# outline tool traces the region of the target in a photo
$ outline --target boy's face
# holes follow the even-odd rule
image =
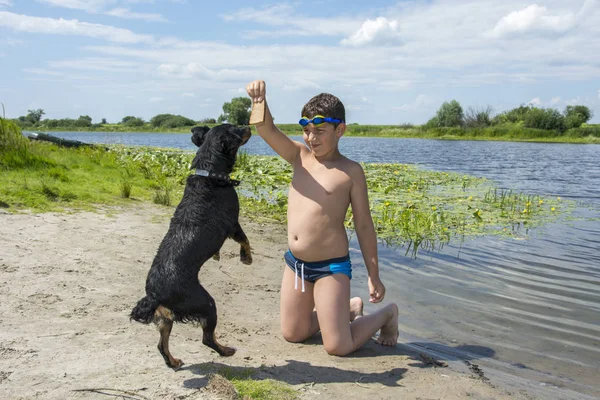
[[[338,124],[337,128],[331,123],[326,122],[318,125],[315,125],[311,123],[303,127],[303,138],[305,142],[316,156],[322,156],[327,154],[336,149],[338,144],[339,138],[343,135],[345,126],[343,123]]]

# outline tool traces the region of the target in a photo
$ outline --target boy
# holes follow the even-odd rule
[[[282,334],[288,342],[302,342],[320,330],[325,349],[331,355],[344,356],[358,349],[380,330],[378,343],[388,346],[395,346],[398,336],[398,306],[390,304],[372,314],[362,316],[363,302],[357,297],[350,300],[350,287],[351,271],[348,240],[344,225],[347,209],[351,204],[356,231],[369,276],[368,283],[371,303],[381,302],[385,294],[385,288],[379,277],[376,238],[369,206],[365,175],[360,164],[346,158],[338,151],[338,142],[345,130],[345,108],[338,98],[329,94],[320,94],[309,101],[302,110],[303,137],[307,147],[283,134],[274,124],[270,111],[265,103],[265,122],[256,127],[258,133],[280,156],[293,166],[293,175],[288,197],[288,240],[289,250],[285,255],[286,265],[282,280],[280,309]],[[257,80],[247,85],[247,92],[254,102],[266,101],[265,81]]]

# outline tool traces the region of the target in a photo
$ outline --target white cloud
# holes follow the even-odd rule
[[[208,79],[217,81],[230,80],[241,80],[243,81],[251,79],[251,72],[247,71],[224,68],[220,69],[209,69],[204,65],[194,61],[187,63],[176,64],[170,63],[160,64],[157,69],[159,74],[164,76],[183,79],[192,78]]]
[[[101,71],[124,72],[135,72],[139,71],[139,64],[135,62],[106,58],[99,58],[93,57],[91,58],[77,59],[73,60],[51,61],[47,64],[52,68],[59,69],[71,69],[90,70]]]
[[[148,101],[152,103],[156,103],[164,101],[164,98],[162,97],[151,97]]]
[[[573,29],[583,18],[587,16],[589,10],[595,6],[595,0],[586,0],[577,14],[571,11],[560,14],[551,14],[547,7],[534,4],[518,11],[514,11],[505,16],[500,19],[489,35],[497,38],[507,36],[513,34],[537,32],[559,33],[564,33]]]
[[[182,97],[196,97],[195,93],[187,92],[186,92],[182,94]]]
[[[310,16],[310,23],[307,23],[306,10],[304,9],[297,10],[297,6],[285,3],[266,7],[261,9],[249,8],[240,9],[237,12],[221,16],[225,21],[234,22],[250,22],[278,28],[278,29],[261,30],[257,29],[244,32],[243,37],[247,39],[255,39],[263,37],[306,36],[345,36],[354,32],[361,22],[360,19],[344,17],[333,17],[329,16],[320,18],[318,15]]]
[[[392,110],[406,112],[415,111],[432,104],[433,100],[429,97],[423,94],[419,94],[412,103],[403,104],[402,106],[392,107]]]
[[[286,26],[286,16],[291,16],[294,9],[290,4],[285,4],[280,4],[258,10],[253,8],[243,8],[232,14],[228,15],[223,15],[223,19],[226,21],[250,21],[275,26]]]
[[[115,3],[115,0],[37,0],[39,1],[54,6],[72,9],[82,10],[88,12],[97,12],[99,11],[108,5]]]
[[[107,25],[98,24],[83,22],[76,20],[71,20],[36,17],[0,11],[0,26],[6,27],[20,32],[71,35],[93,37],[119,43],[140,43],[153,41],[152,36],[137,34],[127,29],[119,28]]]
[[[538,106],[542,103],[539,97],[537,97],[526,103],[529,105]]]
[[[289,82],[284,84],[282,88],[283,91],[296,91],[306,89],[320,89],[321,87],[316,83],[308,79],[294,78]]]
[[[559,96],[555,96],[557,97],[553,97],[550,101],[550,105],[555,105],[560,103],[561,101],[561,97]]]
[[[114,0],[37,0],[45,3],[59,7],[79,10],[94,14],[101,14],[126,19],[134,19],[158,22],[167,21],[162,15],[154,13],[142,13],[134,12],[127,8],[119,7],[108,9],[106,8],[114,5],[118,1]]]
[[[63,75],[61,72],[49,70],[41,68],[24,68],[23,71],[24,72],[31,74],[38,75],[57,76],[61,76]]]
[[[133,12],[126,8],[114,8],[103,13],[103,14],[111,16],[128,19],[136,19],[150,21],[159,22],[163,22],[167,20],[161,15],[154,13],[141,13]]]
[[[0,45],[15,46],[23,44],[24,42],[23,40],[15,39],[7,37],[3,37],[5,38],[0,38]]]
[[[598,89],[598,99],[600,99],[600,89]]]
[[[10,0],[0,0],[0,7],[5,6],[5,7],[9,7],[13,5],[12,4]]]
[[[367,20],[362,24],[361,28],[348,38],[341,41],[341,45],[360,46],[377,41],[387,40],[391,38],[397,38],[398,22],[396,19],[391,21],[384,17],[379,17],[374,20]]]

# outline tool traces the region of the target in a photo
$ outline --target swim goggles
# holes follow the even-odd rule
[[[342,120],[334,118],[326,117],[320,116],[322,115],[318,115],[310,119],[307,117],[303,117],[299,120],[299,124],[304,127],[311,123],[314,125],[320,125],[324,123],[324,122],[335,123],[339,123],[343,122]]]

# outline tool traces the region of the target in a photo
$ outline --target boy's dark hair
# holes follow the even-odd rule
[[[345,107],[339,98],[329,93],[321,93],[310,99],[304,106],[302,110],[301,117],[305,117],[312,118],[317,115],[339,119],[344,122],[346,121],[345,116]],[[337,123],[333,126],[338,127]]]

